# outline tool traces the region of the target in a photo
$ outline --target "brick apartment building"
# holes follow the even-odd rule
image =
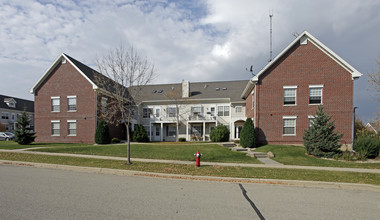
[[[255,76],[249,81],[241,97],[246,99],[246,116],[252,118],[256,127],[259,132],[258,138],[260,143],[291,144],[302,144],[304,131],[307,130],[319,105],[323,106],[325,111],[332,116],[336,126],[336,130],[344,135],[341,141],[344,144],[352,143],[353,93],[353,81],[363,75],[310,34],[305,31],[300,35],[276,57],[269,63]]]
[[[307,32],[300,35],[287,47],[255,76],[248,81],[210,82],[179,84],[149,85],[144,87],[142,91],[146,94],[141,106],[137,106],[139,113],[131,123],[144,125],[152,141],[174,140],[175,128],[174,115],[181,112],[173,112],[173,103],[164,97],[164,93],[176,87],[187,88],[182,96],[193,100],[187,103],[180,124],[179,137],[184,137],[188,140],[192,140],[192,136],[199,136],[199,140],[208,140],[209,133],[213,127],[219,124],[225,124],[231,131],[230,140],[238,139],[243,122],[248,117],[253,118],[254,123],[259,132],[259,142],[264,143],[293,144],[301,144],[304,131],[308,128],[317,109],[318,105],[323,105],[326,112],[332,115],[338,132],[343,133],[342,143],[350,144],[352,140],[353,88],[353,81],[361,76],[359,72]],[[35,96],[35,129],[37,137],[36,142],[73,142],[93,143],[96,126],[102,110],[102,105],[108,101],[105,92],[112,92],[98,86],[94,80],[96,76],[102,77],[102,75],[89,67],[67,55],[61,54],[33,87],[31,91]],[[121,126],[110,128],[112,137],[125,138],[125,128]]]

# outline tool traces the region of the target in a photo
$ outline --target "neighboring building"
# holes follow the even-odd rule
[[[367,123],[365,126],[366,129],[377,134],[380,132],[380,123],[378,122],[374,122],[370,123]]]
[[[176,129],[178,124],[178,138],[186,138],[186,140],[209,140],[210,131],[217,125],[222,124],[230,128],[230,140],[239,139],[242,126],[247,117],[252,118],[257,129],[259,143],[302,144],[304,131],[311,125],[317,106],[322,105],[327,113],[331,115],[336,125],[336,130],[344,135],[341,141],[345,144],[352,144],[353,88],[353,81],[363,75],[307,32],[300,35],[272,61],[250,80],[210,82],[195,82],[181,81],[183,83],[141,86],[142,104],[136,107],[136,113],[131,123],[131,129],[136,124],[143,124],[151,141],[176,141]],[[55,61],[30,91],[35,95],[35,129],[38,142],[76,142],[93,143],[96,126],[109,99],[106,94],[112,93],[110,89],[99,88],[94,79],[110,80],[94,70],[63,53]],[[111,136],[126,139],[126,130],[123,125],[109,127]]]
[[[108,91],[101,88],[95,83],[96,77],[100,77],[105,80],[109,80],[89,67],[65,54],[61,54],[33,87],[30,92],[35,95],[35,122],[36,142],[52,142],[87,143],[93,143],[98,118],[101,114],[101,108],[99,108],[101,101],[107,101],[107,98],[102,95]],[[126,138],[122,128],[110,126],[110,132],[113,137]]]
[[[0,95],[0,108],[1,116],[0,121],[5,127],[7,131],[13,131],[17,129],[17,120],[21,115],[24,110],[28,115],[31,122],[31,128],[34,129],[34,102],[32,101],[18,98],[2,95]]]
[[[176,141],[176,124],[179,123],[179,138],[185,138],[189,141],[194,140],[199,140],[206,141],[210,140],[209,134],[213,128],[220,124],[227,126],[230,130],[230,140],[239,139],[242,126],[246,119],[245,114],[245,101],[240,96],[242,89],[246,84],[247,80],[239,81],[203,82],[190,83],[189,81],[182,81],[182,84],[175,84],[153,85],[144,86],[142,90],[143,100],[140,110],[142,116],[139,121],[144,126],[147,131],[151,141]]]
[[[323,105],[325,112],[331,115],[335,123],[337,132],[345,134],[341,140],[343,144],[352,144],[353,101],[353,81],[363,75],[333,52],[309,33],[305,31],[300,35],[274,59],[269,63],[255,76],[249,81],[243,92],[241,97],[246,99],[246,116],[252,118],[259,134],[258,139],[261,143],[282,144],[303,144],[302,136],[312,122],[313,116],[316,112],[319,105]]]

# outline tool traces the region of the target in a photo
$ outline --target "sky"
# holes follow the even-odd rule
[[[270,25],[269,14],[273,14],[272,26],[273,40],[273,57],[280,53],[299,34],[306,30],[364,75],[354,82],[354,105],[358,107],[357,114],[364,121],[370,121],[376,117],[379,95],[370,89],[367,74],[378,71],[376,60],[380,60],[380,0],[374,0],[268,0],[264,1],[254,0],[185,0],[181,1],[163,0],[74,0],[27,0],[0,0],[0,94],[33,100],[33,95],[28,92],[61,53],[65,53],[87,65],[96,69],[95,60],[121,44],[132,46],[155,65],[156,71],[155,83],[177,83],[184,79],[193,82],[251,79],[252,75],[246,69],[253,65],[253,70],[256,74],[267,64],[270,57],[269,35]]]

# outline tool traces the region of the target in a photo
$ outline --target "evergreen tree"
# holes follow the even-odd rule
[[[135,129],[132,136],[132,141],[137,142],[149,142],[149,138],[147,133],[143,125],[137,125],[136,124]]]
[[[251,118],[248,118],[245,122],[241,131],[240,138],[240,145],[246,148],[248,147],[251,148],[256,146],[256,137],[255,130],[253,122]]]
[[[335,125],[334,121],[330,121],[331,117],[325,113],[322,106],[319,106],[311,127],[305,131],[303,138],[307,153],[319,157],[332,157],[341,153],[342,152],[338,149],[342,146],[338,143],[343,134],[339,134],[335,132]]]
[[[213,129],[210,133],[210,138],[212,142],[225,142],[229,140],[229,136],[230,132],[227,128],[226,126],[222,125],[218,125],[217,127]]]
[[[102,119],[101,119],[96,129],[95,138],[95,143],[100,144],[109,144],[111,142],[111,138],[109,133],[109,129],[107,123]]]
[[[15,139],[14,139],[18,144],[23,145],[28,145],[33,142],[34,142],[35,138],[36,137],[34,132],[32,132],[32,130],[30,126],[30,121],[28,116],[26,112],[22,112],[21,117],[19,117],[17,121],[18,125],[18,127],[15,132]]]

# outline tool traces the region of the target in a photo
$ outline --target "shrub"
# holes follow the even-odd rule
[[[6,131],[6,127],[0,122],[0,132],[5,132]]]
[[[132,141],[137,142],[149,142],[149,138],[145,129],[143,125],[136,125],[134,130],[133,133],[132,137]]]
[[[95,139],[95,143],[100,144],[109,144],[111,142],[111,138],[109,133],[109,129],[107,124],[102,118],[98,124],[97,129],[96,127]]]
[[[240,140],[234,140],[235,145],[236,144],[240,144]]]
[[[212,142],[224,142],[229,140],[229,135],[230,133],[226,126],[222,125],[219,125],[213,129],[210,133],[210,138]]]
[[[31,131],[30,125],[30,121],[28,116],[25,111],[23,111],[20,118],[18,118],[17,123],[18,123],[18,127],[15,132],[15,137],[14,141],[21,145],[27,145],[31,143],[35,140],[35,133]]]
[[[113,144],[122,142],[118,139],[119,138],[114,137],[113,139],[112,137],[111,143]]]
[[[245,148],[249,148],[256,147],[256,138],[255,129],[251,118],[248,118],[245,122],[241,131],[240,140],[240,145],[244,147]]]
[[[370,137],[366,136],[367,137],[361,137],[357,138],[354,144],[354,150],[359,153],[359,155],[363,156],[366,158],[375,158],[379,155],[380,145],[380,139],[374,137]]]
[[[179,142],[186,142],[186,138],[179,138],[179,140],[178,138]]]
[[[305,131],[303,138],[305,147],[308,154],[313,155],[319,157],[333,157],[341,154],[339,141],[343,134],[339,134],[335,132],[335,126],[333,121],[330,121],[331,117],[324,112],[322,106],[319,106],[311,127]]]

